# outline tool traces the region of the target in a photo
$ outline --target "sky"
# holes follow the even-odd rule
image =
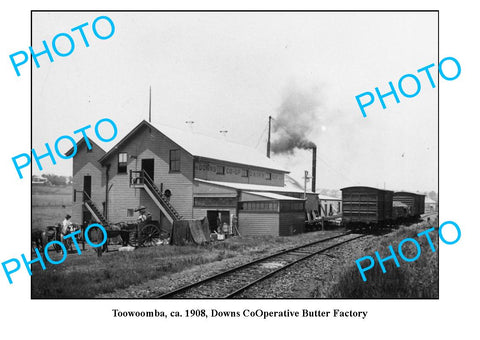
[[[90,45],[87,49],[78,34],[71,33],[76,43],[73,54],[62,58],[55,55],[52,64],[45,55],[39,57],[41,68],[32,68],[32,145],[40,150],[47,141],[52,146],[58,137],[67,134],[79,138],[73,131],[104,118],[110,118],[118,125],[119,135],[112,143],[102,143],[90,132],[89,136],[107,151],[143,119],[148,119],[150,85],[152,89],[152,122],[189,130],[186,121],[194,121],[194,132],[223,138],[218,131],[227,130],[227,139],[265,151],[268,116],[286,125],[273,131],[272,140],[278,140],[285,128],[302,127],[305,138],[317,145],[317,188],[336,189],[353,185],[365,185],[395,190],[424,191],[437,190],[438,174],[438,86],[434,90],[416,70],[435,62],[432,72],[436,81],[438,37],[436,12],[382,12],[341,12],[253,13],[157,12],[45,13],[33,13],[33,50],[40,50],[44,39],[50,45],[54,36],[86,22],[85,33]],[[400,77],[408,73],[418,75],[422,86],[419,94],[413,98],[400,97],[398,105],[391,96],[386,98],[387,109],[383,110],[378,101],[366,108],[367,118],[362,117],[354,96],[378,88],[387,93],[389,80],[396,86]],[[295,149],[292,154],[273,154],[272,158],[291,171],[293,177],[301,181],[304,170],[311,170],[311,151]],[[93,34],[91,28],[93,19],[106,14],[115,23],[115,33],[109,40],[99,40]],[[43,173],[33,166],[33,174],[50,173],[72,175],[71,160],[59,160],[55,166],[45,160]],[[290,118],[284,119],[282,108],[292,98],[303,102],[294,106]],[[104,21],[97,26],[100,32],[109,33]],[[64,51],[68,49],[59,38],[57,47]],[[60,144],[66,151],[72,146]]]

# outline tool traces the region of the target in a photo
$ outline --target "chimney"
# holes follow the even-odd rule
[[[314,147],[312,147],[312,184],[312,192],[314,192],[315,194],[316,188],[316,156],[317,150],[316,146]]]

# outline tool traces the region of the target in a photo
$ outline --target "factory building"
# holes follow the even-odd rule
[[[287,171],[256,150],[246,146],[166,126],[154,125],[143,120],[110,150],[106,152],[93,142],[91,151],[82,138],[77,144],[77,152],[73,159],[73,183],[74,193],[73,220],[80,223],[87,223],[93,220],[104,224],[136,221],[135,209],[143,205],[152,214],[152,218],[168,231],[175,220],[208,218],[210,227],[227,226],[230,232],[242,235],[266,235],[285,236],[303,232],[306,211],[318,210],[318,196],[312,191],[306,191],[288,180]]]

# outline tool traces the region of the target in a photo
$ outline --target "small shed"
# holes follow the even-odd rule
[[[425,213],[430,213],[438,211],[438,203],[429,197],[427,195],[425,198]]]
[[[257,236],[288,236],[304,232],[305,216],[305,200],[275,193],[265,192],[251,192],[245,191],[241,193],[238,216],[240,235]]]
[[[329,217],[340,216],[342,211],[342,199],[325,195],[320,195],[319,193],[318,197],[319,203],[319,208],[320,216],[323,217]]]

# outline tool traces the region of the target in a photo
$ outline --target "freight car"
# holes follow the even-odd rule
[[[393,201],[402,203],[408,206],[408,210],[407,219],[412,220],[419,219],[420,215],[424,213],[425,199],[425,195],[408,192],[400,191],[402,192],[395,192],[393,196]]]
[[[379,189],[370,187],[359,186],[349,187],[341,189],[342,193],[342,201],[343,211],[342,224],[349,229],[355,229],[367,227],[371,228],[375,227],[390,226],[393,222],[393,191]]]
[[[393,200],[393,211],[392,215],[393,219],[396,223],[400,223],[406,221],[410,215],[411,215],[409,206],[401,202]]]

